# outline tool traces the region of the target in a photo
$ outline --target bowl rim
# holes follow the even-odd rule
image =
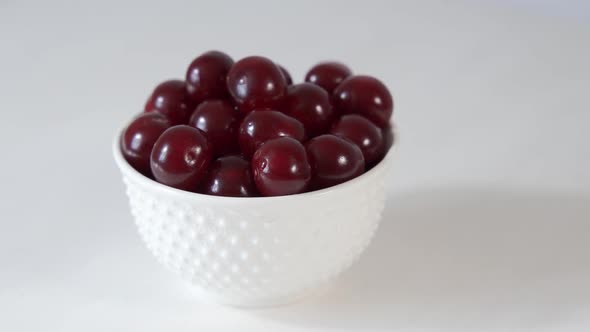
[[[240,197],[216,196],[186,191],[165,185],[147,177],[136,170],[132,167],[123,156],[120,146],[120,139],[127,125],[117,131],[112,143],[112,150],[115,161],[118,167],[124,176],[132,178],[136,182],[140,182],[142,186],[151,188],[151,189],[165,192],[170,195],[179,196],[184,199],[194,199],[214,201],[218,203],[223,202],[267,202],[310,198],[328,195],[336,191],[360,184],[375,176],[385,168],[391,158],[395,145],[392,145],[382,160],[372,168],[359,176],[343,183],[330,187],[318,190],[290,195],[276,196]],[[395,130],[394,125],[391,130]]]

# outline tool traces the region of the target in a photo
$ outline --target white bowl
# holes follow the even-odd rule
[[[142,239],[160,263],[198,287],[199,291],[215,302],[243,307],[268,306],[290,302],[332,280],[355,261],[368,245],[376,230],[384,208],[386,175],[391,158],[391,150],[387,157],[368,172],[348,182],[322,190],[289,196],[246,198],[219,197],[181,191],[158,183],[144,176],[132,168],[123,157],[119,147],[119,134],[113,144],[114,157],[126,185],[132,214]]]

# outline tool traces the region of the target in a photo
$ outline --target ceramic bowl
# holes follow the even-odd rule
[[[199,292],[212,301],[241,307],[268,306],[292,301],[332,280],[354,262],[368,245],[378,226],[384,208],[386,192],[385,184],[392,153],[366,173],[348,182],[322,190],[289,196],[245,198],[220,197],[181,191],[156,182],[140,174],[127,163],[119,148],[120,132],[114,140],[113,154],[126,186],[131,212],[140,235],[147,247],[161,264],[198,288]]]

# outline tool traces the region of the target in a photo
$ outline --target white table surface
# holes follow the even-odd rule
[[[565,4],[552,1],[446,2],[340,1],[336,2],[292,1],[191,2],[155,5],[144,2],[0,1],[0,290],[0,331],[324,331],[334,329],[349,331],[508,331],[519,330],[590,331],[590,5],[582,0]],[[161,80],[182,76],[186,65],[199,53],[216,47],[236,57],[262,53],[287,66],[298,81],[317,60],[338,59],[350,65],[356,72],[377,75],[391,87],[396,103],[395,118],[400,134],[386,211],[379,233],[361,260],[332,287],[295,305],[265,310],[245,311],[205,304],[192,294],[189,287],[156,264],[135,233],[120,178],[111,157],[111,141],[116,129],[141,108],[151,88]]]

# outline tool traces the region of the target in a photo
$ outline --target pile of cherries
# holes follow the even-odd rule
[[[289,195],[330,187],[357,177],[380,161],[393,143],[393,134],[390,125],[393,107],[391,94],[383,83],[370,76],[353,75],[349,68],[337,62],[325,62],[312,67],[305,77],[305,83],[294,84],[288,71],[265,57],[251,56],[235,62],[227,55],[218,51],[209,51],[199,56],[189,65],[185,80],[168,80],[158,85],[148,99],[143,113],[134,119],[124,131],[120,143],[123,155],[132,167],[146,176],[166,185],[188,191],[212,195],[240,197]]]

